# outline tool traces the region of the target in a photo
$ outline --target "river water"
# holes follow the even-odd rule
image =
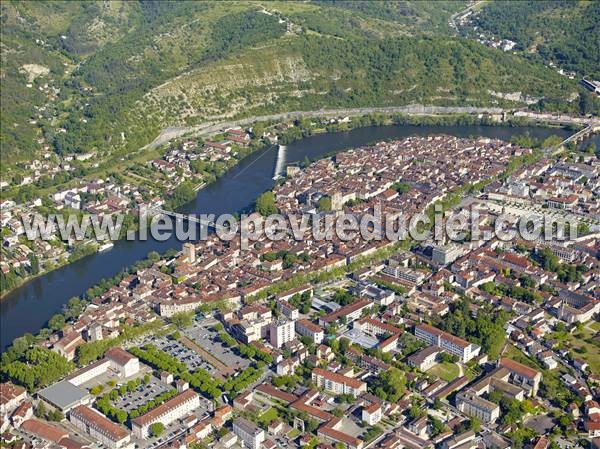
[[[153,240],[141,241],[116,241],[113,250],[95,254],[35,279],[10,293],[0,302],[0,349],[4,350],[15,338],[27,332],[36,333],[44,326],[52,315],[61,311],[61,307],[69,298],[80,295],[104,278],[112,277],[123,269],[146,257],[151,250],[162,253],[171,248],[181,249],[181,243],[174,238],[161,242]],[[554,134],[564,137],[569,134],[566,130],[530,127],[512,128],[477,126],[409,126],[399,125],[361,128],[347,132],[315,135],[288,145],[286,151],[286,164],[302,161],[306,158],[313,159],[330,152],[363,145],[380,140],[406,137],[412,135],[450,134],[461,137],[480,136],[509,140],[513,135],[528,134],[536,138],[544,138]],[[234,213],[249,207],[261,193],[271,188],[274,183],[273,176],[278,149],[272,147],[249,155],[218,180],[199,192],[195,200],[181,208],[183,213],[212,214]]]

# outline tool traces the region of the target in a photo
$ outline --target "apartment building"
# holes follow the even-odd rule
[[[418,284],[424,281],[426,277],[425,278],[425,273],[401,266],[388,266],[383,269],[384,273],[389,275],[395,278],[400,279],[412,284]]]
[[[251,449],[259,449],[265,440],[265,431],[247,419],[239,417],[233,421],[233,433],[237,436],[242,447],[245,447]]]
[[[435,365],[437,357],[441,350],[436,346],[429,346],[425,348],[408,357],[407,362],[409,366],[415,367],[422,371],[426,371]]]
[[[542,378],[542,373],[532,368],[505,357],[500,359],[498,366],[506,369],[511,373],[510,378],[511,382],[520,386],[525,389],[530,396],[536,396]]]
[[[478,356],[481,348],[465,340],[426,324],[421,323],[415,325],[415,336],[431,345],[435,345],[439,347],[450,354],[458,356],[461,361],[465,363]]]
[[[362,282],[354,289],[354,293],[359,297],[368,299],[376,303],[381,306],[386,306],[394,302],[395,298],[395,294],[393,291],[382,288],[370,283],[366,282]]]
[[[298,309],[288,302],[284,300],[277,300],[277,306],[278,310],[287,318],[290,320],[297,320],[299,317],[299,313]]]
[[[479,419],[483,422],[490,423],[494,422],[500,415],[500,409],[499,405],[480,397],[472,390],[468,389],[457,394],[456,399],[456,407],[462,412],[468,415]]]
[[[198,395],[193,391],[188,389],[143,415],[137,418],[132,421],[132,429],[135,436],[139,438],[146,438],[149,434],[149,428],[153,423],[160,422],[166,426],[176,420],[189,414],[200,406],[200,400]]]
[[[89,435],[97,441],[109,448],[118,449],[128,446],[130,443],[130,435],[128,431],[113,422],[97,411],[83,405],[79,405],[71,410],[69,418],[70,422],[76,427]]]
[[[373,426],[377,424],[383,417],[383,411],[381,403],[375,402],[367,406],[362,408],[361,416],[362,420],[368,424],[368,425]]]
[[[363,312],[367,309],[373,306],[372,302],[366,299],[362,299],[342,307],[333,312],[319,318],[319,325],[324,326],[324,327],[334,323],[341,318],[345,317],[348,323],[360,318]]]
[[[314,368],[312,372],[312,379],[319,388],[323,388],[336,394],[349,394],[356,397],[367,390],[367,386],[366,383],[354,378],[349,377],[319,368]]]
[[[397,327],[369,317],[365,317],[353,323],[353,328],[358,329],[365,333],[374,337],[379,337],[387,334],[392,335],[401,334],[403,331]]]
[[[27,393],[26,389],[20,386],[15,385],[11,383],[0,383],[0,415],[7,415],[19,406],[27,397]]]
[[[300,335],[309,337],[313,340],[315,344],[321,344],[324,338],[324,330],[319,326],[313,323],[307,319],[302,319],[295,322],[295,328],[296,332]]]
[[[295,339],[295,326],[294,321],[280,320],[270,324],[269,328],[270,334],[270,341],[271,345],[277,348],[281,347],[286,343],[291,341]]]
[[[440,265],[446,265],[454,261],[460,257],[463,253],[462,248],[457,245],[452,244],[448,245],[435,245],[432,249],[432,261]]]

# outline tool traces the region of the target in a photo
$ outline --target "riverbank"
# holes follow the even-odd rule
[[[94,254],[78,262],[37,278],[9,294],[1,303],[2,337],[2,348],[6,347],[13,339],[27,332],[37,332],[53,314],[59,312],[68,298],[81,295],[92,286],[112,277],[145,257],[151,252],[164,253],[168,250],[179,250],[182,243],[174,239],[161,242],[152,240],[144,241],[119,241],[111,251]],[[564,138],[570,133],[562,129],[532,128],[514,128],[490,126],[370,126],[343,132],[316,134],[288,144],[286,152],[286,165],[300,163],[307,159],[314,159],[333,152],[366,144],[375,141],[406,137],[412,135],[450,134],[460,137],[478,135],[505,140],[524,134],[540,141],[554,134]],[[181,213],[212,213],[216,215],[244,210],[254,203],[259,195],[273,186],[272,174],[277,152],[275,148],[269,147],[255,152],[243,160],[221,177],[200,191],[194,201],[180,208]]]
[[[262,133],[256,132],[248,149],[237,149],[243,156],[227,166],[229,171],[243,159],[254,152],[263,150],[273,143],[261,136],[266,130],[281,143],[285,145],[316,134],[343,132],[370,126],[385,126],[400,125],[423,126],[468,126],[473,125],[496,126],[522,126],[527,121],[499,121],[496,115],[490,115],[482,114],[480,110],[453,108],[452,111],[463,111],[449,114],[427,115],[411,115],[395,113],[391,111],[405,111],[406,108],[384,108],[380,109],[363,109],[363,111],[372,111],[367,114],[350,119],[346,116],[340,119],[329,119],[333,111],[326,112],[321,116],[310,121],[300,120],[291,127],[287,127],[288,122],[281,123],[255,124],[255,128],[260,126]],[[39,273],[23,276],[24,268],[17,273],[0,274],[7,277],[1,279],[0,302],[14,290],[23,286],[40,275],[45,275],[69,264],[76,262],[96,251],[88,249],[84,244],[79,244],[81,254],[75,258],[70,257],[61,263],[53,264],[51,269],[43,269]],[[174,195],[169,201],[168,208],[175,210],[192,201],[199,191],[207,185],[216,181],[221,176],[216,176],[214,180],[197,184],[186,194],[179,197]],[[139,231],[139,224],[135,215],[131,215],[120,235],[120,239],[124,239],[128,231]],[[127,163],[117,172],[125,174]],[[502,110],[494,110],[484,109],[488,113],[498,113]],[[11,276],[10,284],[7,276]],[[334,112],[349,112],[344,110]]]

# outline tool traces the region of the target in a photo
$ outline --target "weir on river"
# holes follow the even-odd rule
[[[283,172],[285,164],[286,149],[286,145],[278,145],[278,150],[273,177],[272,180],[276,180],[284,174]]]

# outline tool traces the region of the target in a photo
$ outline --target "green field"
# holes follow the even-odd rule
[[[271,407],[263,413],[259,418],[260,423],[262,423],[266,425],[269,425],[272,421],[276,420],[279,416],[277,409],[275,407]]]
[[[589,371],[596,373],[600,372],[600,347],[599,343],[594,341],[594,335],[598,332],[597,328],[599,327],[600,323],[596,322],[592,322],[578,330],[573,331],[573,333],[564,332],[551,334],[552,338],[555,338],[560,341],[560,348],[566,348],[570,349],[574,358],[580,358],[585,360],[590,366]]]
[[[443,362],[436,365],[427,371],[428,374],[434,375],[448,382],[455,380],[459,375],[460,371],[459,366],[455,363]]]

